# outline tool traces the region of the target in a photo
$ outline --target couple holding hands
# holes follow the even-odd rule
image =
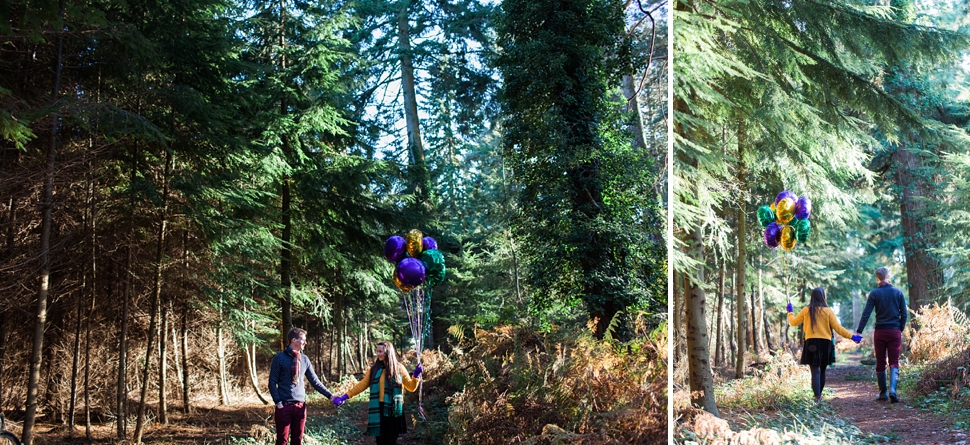
[[[841,336],[860,343],[862,339],[861,334],[873,310],[877,313],[873,341],[877,361],[876,368],[879,390],[878,400],[889,400],[893,403],[898,403],[897,388],[899,373],[899,358],[902,340],[901,336],[907,320],[906,302],[901,291],[889,283],[890,274],[887,268],[879,267],[875,272],[878,286],[870,292],[858,326],[854,335],[842,327],[832,309],[827,307],[825,290],[821,287],[813,289],[810,304],[795,315],[790,301],[787,306],[789,324],[793,326],[803,325],[805,336],[800,364],[809,365],[812,377],[812,386],[816,403],[821,402],[825,381],[825,368],[834,362],[832,334],[833,330]],[[888,388],[886,375],[887,359],[890,372]]]
[[[307,342],[305,329],[293,328],[287,333],[288,347],[273,357],[269,379],[269,389],[276,406],[274,415],[276,427],[276,445],[286,445],[288,436],[292,435],[291,445],[301,445],[306,421],[306,394],[304,378],[321,394],[330,399],[335,406],[339,407],[348,399],[370,388],[368,412],[368,435],[376,437],[377,445],[392,445],[396,443],[398,435],[407,431],[403,410],[403,390],[415,392],[423,369],[420,362],[411,374],[398,360],[393,345],[387,342],[379,342],[376,347],[377,358],[360,382],[341,396],[334,396],[317,377],[308,358],[302,352]]]

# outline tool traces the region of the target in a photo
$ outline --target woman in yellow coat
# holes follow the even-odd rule
[[[794,316],[791,302],[787,306],[787,316],[790,326],[796,326],[802,323],[805,336],[800,364],[809,365],[812,376],[812,386],[816,403],[820,403],[825,383],[825,368],[833,363],[832,354],[833,345],[832,336],[833,330],[841,336],[859,342],[850,332],[841,326],[833,310],[826,305],[826,294],[824,289],[820,287],[813,289],[809,305],[801,310],[798,314]]]
[[[389,342],[379,342],[376,347],[377,358],[362,380],[345,394],[334,399],[333,403],[339,407],[349,398],[353,397],[369,388],[370,394],[368,409],[368,435],[376,437],[376,445],[395,445],[398,435],[407,432],[406,424],[403,414],[403,390],[414,392],[417,388],[422,368],[420,362],[412,374],[408,374],[406,368],[398,361],[394,347]]]

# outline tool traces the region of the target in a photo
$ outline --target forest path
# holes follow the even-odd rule
[[[861,352],[854,351],[846,354],[845,365],[841,359],[836,367],[826,370],[826,390],[822,403],[829,403],[836,408],[842,417],[852,422],[864,432],[885,436],[898,443],[926,445],[942,444],[953,445],[970,445],[970,435],[950,428],[942,421],[932,414],[918,411],[907,403],[907,393],[905,388],[899,388],[900,402],[895,404],[885,401],[877,401],[878,389],[874,367],[858,364],[863,357]]]

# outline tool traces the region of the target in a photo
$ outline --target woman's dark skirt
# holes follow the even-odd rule
[[[827,367],[834,362],[834,353],[832,340],[826,339],[809,338],[804,343],[800,364],[821,367]]]
[[[405,416],[389,417],[384,415],[384,403],[379,401],[380,417],[380,432],[381,436],[396,436],[407,432],[407,427],[405,419]]]

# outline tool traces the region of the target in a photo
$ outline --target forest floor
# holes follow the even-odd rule
[[[941,419],[930,413],[919,411],[907,403],[905,388],[899,387],[900,402],[895,404],[885,401],[877,401],[878,389],[874,367],[860,364],[863,354],[857,350],[846,354],[836,367],[826,372],[826,391],[823,402],[831,404],[844,419],[853,423],[864,432],[884,436],[897,443],[931,445],[937,444],[962,445],[970,444],[970,435],[948,427],[945,419]]]
[[[144,444],[214,445],[219,444],[272,444],[275,437],[275,428],[272,417],[273,408],[254,399],[239,401],[230,406],[197,406],[193,414],[187,415],[176,409],[170,410],[168,426],[152,422],[146,427],[143,439]],[[324,436],[339,436],[339,443],[358,445],[375,444],[374,438],[366,436],[366,401],[351,401],[337,410],[325,399],[318,398],[309,404],[306,444],[321,443],[325,438],[319,435],[322,430]],[[116,439],[116,423],[92,424],[92,441],[88,442],[85,437],[83,419],[79,419],[81,425],[75,427],[75,439],[70,439],[66,425],[39,422],[35,428],[35,445],[49,445],[70,443],[131,444],[134,440],[120,441]],[[427,443],[415,434],[406,434],[399,437],[398,445],[413,445]],[[22,423],[9,420],[6,428],[20,436]],[[128,423],[128,433],[129,439],[134,431],[134,417]],[[328,440],[324,443],[338,443]]]

